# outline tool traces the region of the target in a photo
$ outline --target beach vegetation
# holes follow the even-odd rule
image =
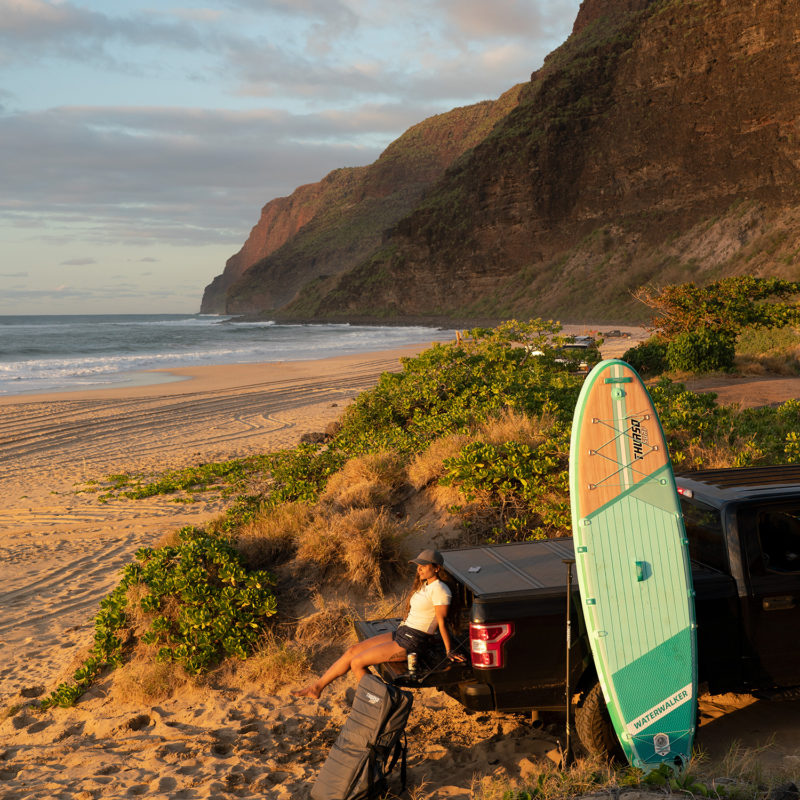
[[[337,514],[317,516],[301,537],[296,556],[299,571],[317,586],[339,580],[350,587],[381,595],[386,584],[404,570],[405,564],[403,543],[405,528],[384,508],[351,508]]]
[[[294,684],[300,682],[307,674],[311,667],[308,649],[298,642],[281,638],[270,632],[263,637],[259,645],[244,662],[232,664],[228,663],[222,665],[221,672],[228,673],[226,683],[244,687],[256,685],[259,691],[272,694],[287,683]]]
[[[667,370],[667,341],[656,335],[645,341],[629,349],[623,354],[622,359],[628,363],[644,378],[660,375]]]
[[[406,471],[404,461],[397,452],[390,451],[374,452],[347,460],[341,469],[331,475],[320,497],[320,503],[341,509],[378,507],[395,505],[400,499],[402,491],[407,485]]]
[[[341,428],[334,443],[349,455],[392,449],[406,455],[423,451],[436,437],[465,432],[509,409],[528,414],[550,411],[564,418],[570,417],[580,388],[581,379],[570,371],[569,364],[558,363],[559,350],[570,338],[562,335],[560,323],[536,319],[526,323],[509,321],[493,329],[475,328],[461,342],[436,344],[416,358],[404,359],[401,373],[384,373],[373,390],[362,393],[343,415]]]
[[[251,569],[269,569],[284,563],[295,555],[300,537],[310,524],[312,518],[311,507],[305,502],[290,502],[280,505],[275,505],[263,508],[257,514],[240,525],[233,534],[233,543],[247,565]]]
[[[139,705],[156,703],[170,698],[187,683],[186,673],[177,664],[162,662],[153,659],[149,651],[144,651],[139,658],[134,658],[125,670],[121,670],[118,678],[114,683],[114,697],[120,701]]]
[[[636,791],[639,796],[662,797],[712,797],[721,800],[764,800],[772,796],[792,796],[794,789],[787,790],[798,778],[788,770],[766,770],[761,757],[771,744],[757,748],[743,748],[739,742],[734,742],[726,756],[713,765],[702,752],[695,755],[685,769],[677,771],[666,763],[650,771],[593,758],[576,758],[567,768],[561,767],[561,752],[554,751],[551,758],[527,762],[524,778],[489,776],[473,779],[472,796],[479,800],[565,800],[569,798],[606,795],[617,796],[626,791]]]
[[[247,571],[231,542],[188,526],[180,532],[181,545],[177,547],[142,548],[125,568],[120,583],[102,603],[95,621],[94,645],[88,658],[74,674],[71,682],[62,683],[42,702],[43,707],[72,705],[102,672],[123,665],[131,640],[129,601],[134,596],[138,602],[135,611],[139,618],[144,614],[148,624],[140,637],[143,644],[155,647],[155,660],[164,663],[176,662],[190,675],[203,674],[225,657],[246,658],[259,644],[267,619],[276,612],[276,601],[272,588],[275,579],[266,571]],[[130,590],[138,585],[139,591],[129,595]]]
[[[294,636],[295,640],[306,645],[329,645],[333,640],[340,641],[353,635],[353,622],[358,616],[357,611],[352,602],[345,597],[329,597],[320,593],[315,593],[312,598],[313,610],[298,621]]]
[[[661,287],[645,286],[638,289],[633,295],[655,313],[651,321],[652,337],[624,354],[623,358],[645,377],[670,371],[674,373],[705,373],[732,370],[737,367],[746,371],[769,371],[795,374],[800,371],[800,301],[800,282],[749,276],[739,276],[722,279],[701,287],[692,282]]]
[[[735,353],[735,338],[731,335],[702,328],[697,330],[682,332],[669,341],[666,350],[666,360],[670,369],[676,371],[702,373],[722,371],[729,371],[734,367]]]
[[[451,543],[498,543],[569,535],[570,527],[567,473],[570,422],[584,377],[556,359],[563,340],[558,323],[534,320],[472,331],[458,342],[436,345],[402,364],[401,372],[383,374],[374,388],[359,395],[323,444],[302,444],[290,449],[152,478],[119,477],[119,492],[133,492],[135,482],[163,493],[225,484],[232,490],[225,513],[202,528],[185,528],[140,551],[124,571],[119,586],[100,604],[93,649],[69,682],[62,683],[41,705],[71,705],[99,675],[134,659],[128,692],[155,695],[168,690],[172,675],[201,681],[259,652],[265,674],[290,661],[298,670],[334,637],[345,637],[357,612],[353,603],[392,602],[393,592],[408,572],[408,540],[426,513],[446,527]],[[718,404],[713,394],[691,392],[682,384],[661,376],[648,387],[658,410],[673,462],[678,470],[800,462],[800,400],[752,410]],[[166,667],[141,672],[141,658]],[[150,488],[134,495],[152,497]],[[283,647],[294,640],[300,650]]]
[[[636,299],[648,306],[655,314],[650,326],[670,341],[680,334],[701,330],[734,337],[747,328],[779,329],[789,325],[800,325],[800,306],[797,301],[800,290],[800,281],[788,281],[775,278],[761,278],[747,275],[724,278],[702,287],[692,282],[668,285],[663,287],[642,286],[634,294]]]
[[[0,710],[0,720],[2,720],[14,717],[24,707],[20,704],[15,703],[7,706]]]
[[[432,485],[438,485],[439,480],[444,476],[445,472],[444,464],[447,459],[456,456],[464,446],[473,440],[472,435],[455,433],[443,436],[432,441],[429,447],[412,456],[407,467],[407,473],[409,482],[416,491],[420,491]]]
[[[543,434],[540,441],[532,443],[514,440],[495,443],[478,440],[464,446],[458,454],[443,461],[444,474],[439,481],[444,485],[457,486],[468,501],[480,500],[480,506],[494,510],[494,517],[487,533],[490,541],[516,539],[541,539],[567,535],[570,527],[568,489],[569,426],[563,422],[555,422]]]

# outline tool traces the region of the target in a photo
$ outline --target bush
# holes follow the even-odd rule
[[[568,475],[569,425],[554,422],[537,443],[531,435],[528,441],[509,441],[498,443],[474,441],[465,445],[457,455],[446,459],[443,465],[445,473],[439,482],[458,488],[468,500],[478,499],[496,510],[501,527],[494,530],[492,536],[495,540],[534,539],[568,535],[570,528],[568,493]]]
[[[305,502],[290,502],[276,507],[268,507],[260,511],[251,519],[244,522],[233,535],[234,545],[250,569],[266,569],[273,568],[289,560],[296,551],[299,538],[311,519],[311,510]]]
[[[325,489],[320,498],[320,503],[337,509],[366,508],[377,506],[393,506],[398,500],[399,492],[407,483],[403,460],[395,452],[384,451],[365,455],[348,460],[342,469],[329,478]]]
[[[656,337],[651,337],[650,339],[626,351],[621,359],[628,363],[642,376],[655,376],[664,372],[667,368],[667,343],[661,339]]]
[[[703,372],[726,371],[733,368],[735,356],[735,341],[733,337],[726,334],[705,329],[681,333],[667,344],[666,355],[669,367],[674,370],[689,372]]]
[[[584,378],[569,373],[555,364],[557,349],[567,339],[556,335],[560,325],[535,320],[525,324],[510,322],[494,330],[476,329],[470,332],[470,339],[461,343],[437,344],[417,357],[404,360],[403,372],[383,374],[374,389],[361,394],[345,413],[334,446],[351,455],[393,449],[403,455],[424,451],[434,439],[450,434],[468,433],[476,426],[508,409],[531,415],[548,412],[565,421],[570,420]],[[532,352],[542,352],[544,356],[534,357]]]
[[[73,705],[105,668],[121,666],[125,659],[126,634],[133,616],[148,619],[148,629],[140,639],[144,644],[159,646],[157,658],[160,662],[175,662],[192,676],[206,671],[227,656],[246,657],[258,645],[268,617],[276,613],[276,600],[271,589],[273,579],[266,572],[247,572],[230,542],[188,526],[180,532],[181,545],[177,547],[143,548],[136,552],[136,560],[125,567],[121,581],[111,594],[101,602],[101,610],[95,619],[94,646],[88,659],[74,674],[72,684],[63,683],[42,703],[43,707]],[[129,610],[127,606],[131,597],[137,598],[138,608]]]

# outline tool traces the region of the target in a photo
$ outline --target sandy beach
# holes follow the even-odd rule
[[[19,395],[0,399],[0,479],[4,500],[0,512],[0,649],[0,698],[6,699],[27,684],[49,684],[63,661],[64,653],[84,637],[98,602],[116,583],[116,574],[138,549],[178,526],[206,521],[223,510],[219,502],[178,505],[163,497],[100,504],[95,494],[75,493],[75,486],[119,472],[135,473],[175,468],[276,450],[297,444],[303,433],[322,431],[357,394],[374,384],[381,372],[400,369],[400,357],[416,354],[428,344],[396,350],[313,361],[252,365],[233,365],[171,370],[187,380],[153,386],[32,396]]]
[[[163,497],[99,504],[96,494],[76,493],[75,486],[118,472],[145,472],[265,452],[297,444],[302,434],[324,430],[359,392],[372,386],[383,371],[400,369],[400,357],[416,354],[429,345],[315,361],[170,370],[187,380],[124,389],[0,398],[0,485],[3,491],[0,527],[0,798],[187,797],[307,797],[314,776],[348,712],[347,695],[353,681],[343,680],[319,702],[249,689],[193,689],[152,707],[116,698],[109,678],[99,683],[74,708],[41,714],[20,705],[50,689],[91,641],[92,619],[100,599],[115,585],[118,571],[138,549],[178,526],[206,521],[222,511],[221,500],[179,506]],[[418,693],[410,727],[410,782],[419,797],[476,798],[480,781],[525,777],[556,745],[557,727],[534,728],[525,719],[491,714],[469,716],[444,694],[429,690]],[[704,699],[700,744],[712,758],[723,758],[735,738],[748,747],[767,745],[762,758],[772,767],[800,772],[800,702],[763,703],[750,696]],[[726,403],[742,396],[762,396],[734,382],[724,386]],[[603,355],[619,356],[632,339],[608,340]],[[799,396],[796,378],[780,386],[780,395]]]

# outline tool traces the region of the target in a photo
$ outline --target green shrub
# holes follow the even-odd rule
[[[497,444],[476,441],[465,445],[457,455],[444,460],[445,475],[439,481],[445,485],[457,486],[469,501],[479,498],[485,504],[496,509],[501,526],[492,532],[492,540],[536,539],[567,535],[570,530],[570,516],[568,494],[568,457],[570,427],[565,423],[555,423],[539,445],[513,441]]]
[[[247,572],[237,552],[228,541],[188,526],[180,532],[181,543],[178,547],[144,548],[136,552],[136,560],[125,567],[121,582],[101,604],[101,609],[95,619],[95,642],[89,658],[74,674],[72,684],[63,683],[42,703],[43,707],[73,705],[105,668],[121,666],[124,660],[124,635],[134,617],[148,619],[147,630],[141,638],[144,644],[159,645],[157,660],[164,662],[177,662],[191,675],[202,673],[226,656],[245,657],[258,646],[268,618],[276,613],[276,600],[271,589],[274,580],[264,571]],[[144,590],[138,593],[138,608],[129,608],[129,590],[137,586]]]
[[[641,376],[654,376],[663,373],[667,368],[667,345],[665,341],[656,337],[653,337],[626,351],[621,360],[628,362]]]
[[[314,502],[324,488],[330,476],[340,470],[346,459],[344,453],[334,448],[323,448],[317,445],[301,444],[293,449],[285,450],[272,454],[267,461],[273,484],[266,498],[267,505],[276,506],[288,502]]]
[[[674,370],[689,372],[709,372],[729,370],[733,367],[735,354],[735,339],[729,335],[702,328],[696,331],[690,331],[679,334],[667,345],[666,356],[669,367]]]
[[[470,332],[470,339],[462,343],[437,344],[416,358],[404,360],[402,372],[383,374],[374,389],[361,394],[345,413],[335,444],[350,456],[387,449],[407,454],[423,451],[435,437],[465,432],[507,408],[537,416],[546,410],[565,421],[571,418],[583,377],[571,374],[554,362],[558,350],[568,339],[557,335],[559,325],[535,320],[530,323],[509,322],[497,329],[476,329]],[[542,352],[543,356],[532,356],[532,350]]]

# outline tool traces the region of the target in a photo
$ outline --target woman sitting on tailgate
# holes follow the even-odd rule
[[[433,549],[425,549],[411,563],[417,564],[416,577],[408,604],[405,618],[394,633],[385,633],[367,639],[348,648],[318,680],[294,692],[296,696],[319,698],[324,688],[336,679],[351,670],[359,679],[365,675],[369,666],[392,661],[404,661],[409,653],[423,652],[432,646],[438,628],[449,659],[463,661],[463,656],[453,651],[446,621],[452,601],[452,591],[441,578],[443,559],[441,554]]]

